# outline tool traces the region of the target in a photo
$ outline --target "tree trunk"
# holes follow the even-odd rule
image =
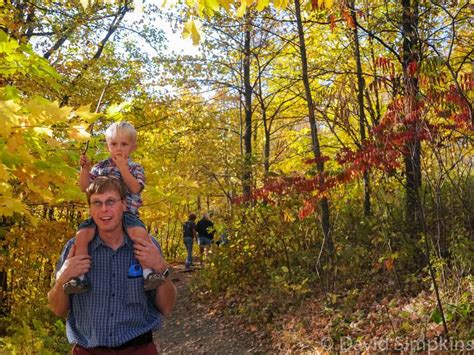
[[[9,289],[7,268],[2,268],[4,269],[0,269],[0,315],[5,315],[9,313],[9,309],[8,290]],[[11,217],[0,216],[0,241],[4,241],[6,234],[9,230],[14,224],[14,223]],[[8,253],[8,246],[4,246],[0,251],[3,253]]]
[[[420,44],[418,36],[418,0],[402,0],[402,9],[403,7],[402,19],[403,53],[402,60],[405,95],[405,116],[411,118],[406,120],[406,126],[407,132],[411,134],[405,146],[405,153],[404,157],[406,181],[406,222],[410,236],[415,239],[422,230],[420,191],[421,185],[421,146],[418,134],[420,127],[420,120],[415,113],[418,106],[418,81],[414,73],[419,66],[420,56]]]
[[[324,176],[324,163],[321,156],[320,146],[313,102],[309,80],[307,59],[304,34],[301,16],[300,0],[294,0],[296,17],[299,39],[299,44],[302,68],[302,80],[304,85],[308,111],[308,117],[311,129],[312,149],[316,162],[318,172],[322,179]],[[334,255],[334,245],[330,231],[330,212],[328,200],[326,197],[322,197],[320,204],[321,208],[321,218],[322,228],[327,250],[330,258],[332,259]]]
[[[366,118],[364,106],[364,100],[365,82],[363,77],[360,53],[360,47],[358,34],[357,19],[355,9],[354,1],[351,1],[350,5],[351,11],[351,15],[353,22],[354,50],[354,54],[356,62],[357,80],[358,87],[357,98],[359,110],[359,128],[361,144],[361,148],[363,148],[366,142]],[[371,215],[370,186],[369,172],[366,168],[363,173],[364,193],[364,214],[367,218]]]
[[[262,119],[262,123],[264,131],[264,149],[263,153],[264,167],[264,174],[265,180],[268,176],[270,165],[270,133],[267,115],[267,109],[264,100],[262,86],[261,75],[258,78],[258,91],[257,98],[260,104]]]
[[[244,46],[243,52],[244,56],[243,67],[244,89],[244,108],[245,112],[244,143],[244,160],[243,183],[243,194],[244,198],[249,199],[251,195],[252,177],[252,87],[250,81],[250,67],[251,45],[251,20],[249,14],[245,15]]]
[[[402,19],[403,54],[402,60],[405,95],[404,99],[406,126],[407,131],[410,135],[405,146],[405,155],[404,159],[405,163],[406,185],[406,222],[410,236],[415,243],[420,235],[425,229],[420,193],[421,187],[421,145],[418,133],[421,128],[421,121],[418,115],[418,81],[415,74],[418,69],[420,64],[421,52],[420,42],[418,36],[419,4],[418,0],[402,0],[402,6],[403,10]],[[441,300],[437,283],[435,271],[430,259],[430,242],[425,234],[423,238],[425,247],[425,261],[428,266],[435,293],[438,309],[441,314],[445,337],[449,340],[449,334]]]

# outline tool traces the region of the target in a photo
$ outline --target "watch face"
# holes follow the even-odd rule
[[[170,272],[169,268],[166,268],[163,273],[162,275],[164,279],[165,278],[169,277],[170,273]]]

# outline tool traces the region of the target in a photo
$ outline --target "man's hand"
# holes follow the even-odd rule
[[[91,162],[87,157],[85,154],[82,154],[80,158],[80,164],[81,168],[86,170],[89,171],[90,171],[91,167]]]
[[[89,271],[91,264],[91,257],[88,255],[81,255],[75,256],[76,247],[73,245],[70,250],[66,259],[60,270],[56,273],[56,283],[63,284],[68,281],[72,278],[85,274]]]
[[[145,239],[141,239],[137,238],[134,245],[136,258],[139,261],[143,268],[149,268],[156,272],[163,273],[168,266],[161,254],[157,246],[153,242],[150,235]],[[155,304],[159,311],[165,316],[169,315],[173,310],[176,300],[177,290],[170,278],[167,278],[159,287],[159,292],[156,292],[155,297]]]
[[[141,239],[137,238],[134,243],[135,253],[137,260],[139,261],[143,268],[149,268],[157,272],[163,272],[166,268],[168,266],[161,254],[157,246],[152,241],[150,236],[145,239]]]
[[[57,316],[66,316],[70,308],[70,296],[65,293],[63,287],[64,283],[68,281],[73,277],[77,277],[89,271],[91,263],[91,257],[87,255],[75,255],[76,249],[75,245],[73,245],[70,250],[64,263],[61,268],[57,273],[55,283],[48,293],[48,302],[51,309]]]

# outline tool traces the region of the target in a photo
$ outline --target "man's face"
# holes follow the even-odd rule
[[[118,192],[114,191],[109,191],[101,194],[92,194],[90,198],[90,210],[91,216],[95,222],[99,230],[105,232],[111,232],[122,227],[122,219],[123,213],[126,209],[125,201],[122,200]]]
[[[136,145],[129,136],[121,132],[117,132],[116,136],[107,140],[107,150],[109,151],[112,158],[119,156],[123,157],[124,159],[128,159],[131,152],[135,151]]]

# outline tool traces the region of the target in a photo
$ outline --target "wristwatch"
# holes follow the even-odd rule
[[[169,268],[170,267],[166,267],[166,268],[161,274],[161,275],[163,279],[167,279],[170,276],[171,272]]]

